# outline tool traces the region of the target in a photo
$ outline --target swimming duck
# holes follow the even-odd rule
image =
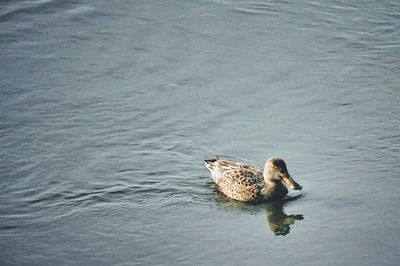
[[[221,160],[218,156],[214,159],[206,160],[204,161],[206,166],[211,172],[213,180],[218,186],[220,191],[227,196],[236,200],[246,202],[252,202],[265,201],[282,198],[289,192],[285,185],[294,190],[301,190],[302,186],[293,180],[288,172],[286,165],[283,159],[276,157],[272,157],[266,161],[264,168],[259,166],[234,162],[226,160]]]

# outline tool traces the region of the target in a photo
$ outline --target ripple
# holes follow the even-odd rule
[[[278,14],[279,10],[277,9],[275,5],[263,3],[243,3],[242,6],[233,8],[232,11],[240,14],[249,15],[261,15],[259,14],[265,15],[267,14],[274,15]]]
[[[15,16],[22,14],[23,15],[29,15],[34,14],[41,13],[46,10],[45,9],[53,7],[56,7],[60,5],[60,1],[50,0],[37,0],[39,1],[34,1],[28,2],[29,4],[25,3],[27,2],[22,2],[20,5],[11,7],[10,6],[9,10],[1,14],[0,15],[0,22],[9,21],[9,20],[13,20]]]
[[[229,264],[219,254],[234,254],[246,235],[252,259],[236,263],[255,264],[266,259],[273,264],[279,264],[279,252],[285,244],[302,244],[300,255],[287,263],[304,262],[314,254],[322,254],[336,262],[361,265],[369,261],[352,260],[353,252],[331,253],[342,241],[344,249],[359,252],[355,258],[366,258],[365,254],[382,244],[385,250],[380,258],[388,258],[398,245],[386,227],[396,229],[398,212],[393,203],[398,201],[399,144],[398,95],[399,45],[398,2],[391,7],[385,2],[358,3],[311,1],[301,2],[248,0],[240,1],[166,1],[155,4],[150,1],[99,1],[24,0],[2,2],[0,14],[2,60],[0,146],[2,159],[0,163],[0,226],[2,251],[17,264],[77,264],[86,254],[94,254],[88,264],[134,264],[138,261],[171,264]],[[216,188],[201,160],[215,154],[240,162],[243,156],[254,162],[274,154],[287,158],[296,176],[300,176],[308,194],[303,198],[274,208],[270,203],[255,205],[230,202],[225,196],[214,195]],[[306,220],[292,226],[294,235],[283,242],[265,238],[266,226],[278,234],[287,234],[287,225],[302,218]],[[344,243],[339,237],[344,233],[351,235]],[[390,261],[377,260],[369,263],[384,265]],[[313,245],[323,237],[325,245]],[[266,253],[264,242],[272,243]],[[220,257],[222,261],[203,260]],[[368,242],[367,236],[377,237]]]

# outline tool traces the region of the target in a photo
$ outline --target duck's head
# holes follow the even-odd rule
[[[267,182],[268,181],[281,181],[285,184],[290,188],[294,190],[301,190],[302,186],[292,179],[292,178],[288,172],[286,165],[286,164],[283,159],[276,157],[272,157],[266,161],[264,169],[264,176]]]

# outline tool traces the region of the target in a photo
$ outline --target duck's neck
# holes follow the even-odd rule
[[[273,171],[269,168],[266,166],[264,169],[263,174],[264,180],[267,185],[275,186],[277,181],[281,182],[280,181],[274,177],[274,171]]]
[[[284,195],[288,193],[286,186],[278,179],[274,176],[274,172],[266,168],[265,168],[263,173],[265,184],[264,190],[269,193],[275,192],[279,194],[284,194]]]
[[[284,184],[279,180],[269,179],[270,180],[265,180],[265,185],[262,191],[262,193],[269,201],[269,199],[280,198],[284,196],[288,193],[288,190]]]
[[[283,183],[279,180],[270,179],[266,179],[264,180],[267,187],[274,189],[280,188],[281,187],[285,187]]]

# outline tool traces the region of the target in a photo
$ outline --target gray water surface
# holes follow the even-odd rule
[[[400,171],[400,2],[394,0],[370,2],[362,1],[72,1],[45,0],[16,1],[7,0],[0,4],[0,265],[400,265],[400,214],[399,177]],[[280,156],[286,160],[290,173],[304,188],[301,194],[292,191],[285,201],[255,205],[234,202],[219,194],[202,162],[216,154],[228,159],[262,165],[270,156]]]

